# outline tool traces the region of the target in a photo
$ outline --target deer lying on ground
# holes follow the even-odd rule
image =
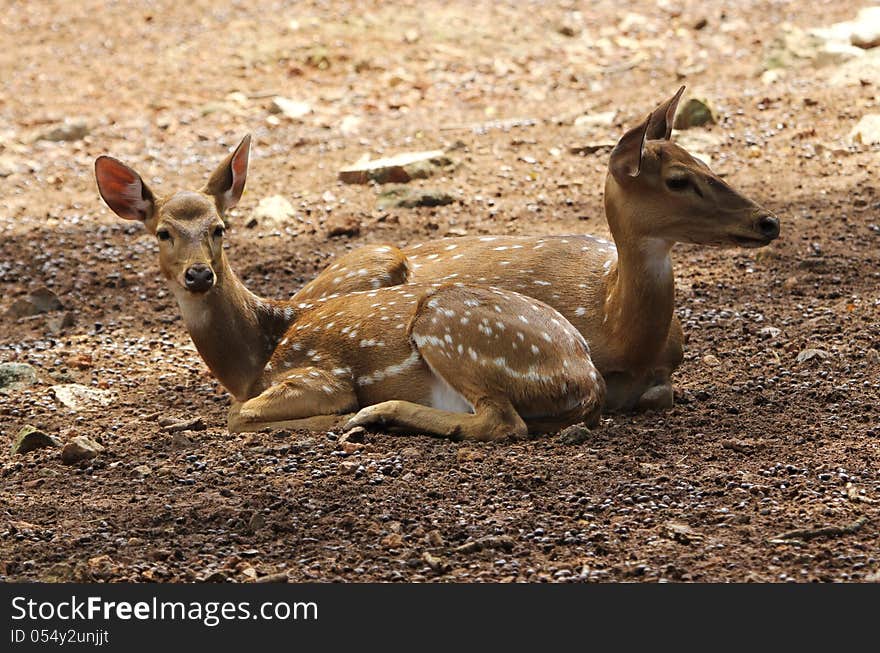
[[[235,399],[229,414],[230,431],[257,431],[267,427],[327,429],[357,410],[345,426],[386,425],[441,436],[483,440],[552,431],[578,421],[597,422],[605,385],[592,363],[585,338],[556,311],[542,302],[512,291],[447,282],[417,283],[340,295],[332,292],[312,301],[277,301],[261,298],[247,290],[230,267],[223,248],[224,213],[237,203],[244,189],[251,140],[247,136],[218,168],[202,190],[156,197],[134,170],[111,157],[99,156],[94,167],[101,197],[120,218],[141,221],[159,241],[159,267],[177,300],[189,335],[208,367]]]
[[[491,236],[442,239],[401,249],[389,246],[368,246],[347,253],[295,295],[299,301],[309,301],[332,293],[427,281],[452,281],[511,289],[541,300],[560,311],[587,338],[594,363],[607,382],[606,410],[667,409],[674,403],[670,375],[683,361],[683,332],[674,314],[674,282],[670,252],[676,242],[718,246],[763,247],[779,236],[779,219],[733,189],[704,164],[670,140],[672,123],[684,87],[657,108],[641,123],[624,134],[611,153],[605,187],[605,212],[614,243],[590,236]]]

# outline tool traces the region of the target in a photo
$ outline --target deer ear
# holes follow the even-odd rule
[[[121,162],[109,156],[100,156],[95,163],[95,174],[98,187],[101,196],[110,209],[114,211],[118,216],[128,220],[137,220],[145,222],[153,216],[155,205],[154,195],[135,171]]]
[[[627,178],[637,177],[640,172],[644,147],[651,116],[649,115],[644,121],[624,134],[616,145],[610,156],[609,165],[610,170],[615,179],[622,182]]]
[[[214,197],[219,211],[222,214],[237,204],[241,197],[244,189],[247,173],[251,136],[247,134],[232,153],[225,158],[212,174],[204,189],[206,193]]]
[[[677,92],[670,98],[658,106],[652,113],[649,122],[647,137],[648,140],[670,140],[675,115],[679,101],[686,87],[682,85]]]

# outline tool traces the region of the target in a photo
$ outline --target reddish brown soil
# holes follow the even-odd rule
[[[570,37],[558,33],[576,3],[371,2],[248,3],[184,2],[57,2],[11,3],[1,15],[0,153],[25,166],[0,180],[0,311],[37,286],[48,285],[76,317],[76,326],[52,336],[45,316],[0,321],[0,361],[30,362],[41,376],[38,385],[0,395],[0,441],[7,443],[28,423],[63,438],[91,435],[108,449],[91,463],[65,467],[54,448],[16,457],[0,449],[0,580],[242,581],[283,572],[292,580],[600,581],[875,581],[880,573],[880,428],[878,424],[880,324],[880,201],[875,188],[879,149],[847,145],[851,124],[878,105],[876,86],[833,87],[810,68],[794,69],[779,83],[766,86],[759,78],[763,52],[785,20],[804,27],[850,18],[858,6],[846,3],[710,2],[627,2],[644,21],[627,18],[619,2],[582,3],[583,32]],[[607,152],[581,157],[567,151],[582,140],[570,123],[579,113],[618,110],[605,136],[613,139],[682,82],[712,97],[724,120],[710,130],[728,137],[710,152],[714,166],[739,188],[781,215],[784,235],[774,246],[757,252],[680,247],[676,250],[677,308],[688,336],[686,361],[675,376],[678,403],[671,413],[607,417],[583,444],[565,445],[555,434],[528,443],[460,444],[420,436],[370,435],[365,450],[344,458],[330,434],[231,435],[223,428],[228,399],[194,351],[156,269],[154,240],[111,214],[98,198],[91,170],[94,157],[107,152],[130,163],[161,191],[200,185],[224,152],[248,131],[256,137],[247,194],[232,216],[229,255],[251,289],[277,298],[292,294],[335,255],[365,242],[411,243],[445,234],[606,232],[600,196]],[[361,156],[450,147],[456,171],[418,184],[455,193],[458,203],[434,209],[378,211],[373,187],[339,185],[336,170]],[[48,387],[63,381],[110,388],[119,397],[110,408],[73,412],[58,404]],[[290,197],[299,213],[283,233],[243,228],[259,199],[274,194]],[[50,122],[83,116],[92,129],[83,140],[62,143],[30,142]],[[156,418],[202,416],[208,429],[187,434],[192,448],[177,448]],[[315,111],[298,121],[268,119],[272,93],[308,102]],[[853,531],[776,540],[785,530],[854,525]],[[360,236],[329,239],[328,225],[351,220],[361,225]],[[473,131],[471,125],[512,118],[534,119],[533,125]],[[363,118],[356,135],[339,129],[346,115]],[[830,356],[797,363],[805,348],[822,348]],[[346,476],[339,464],[347,458],[362,462],[362,471]]]

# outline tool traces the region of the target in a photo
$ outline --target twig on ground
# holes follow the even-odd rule
[[[842,526],[829,526],[811,529],[796,529],[782,533],[771,539],[771,542],[793,540],[807,540],[822,537],[838,537],[855,533],[859,531],[868,521],[867,517],[863,516],[849,524]]]

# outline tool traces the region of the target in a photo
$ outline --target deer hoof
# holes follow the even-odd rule
[[[667,383],[651,387],[642,394],[637,405],[640,411],[659,411],[668,410],[673,407],[673,389],[671,385]]]
[[[384,426],[386,422],[384,414],[378,409],[378,405],[374,405],[362,409],[355,414],[351,419],[346,422],[342,428],[345,433],[357,427],[368,427],[372,425]]]

